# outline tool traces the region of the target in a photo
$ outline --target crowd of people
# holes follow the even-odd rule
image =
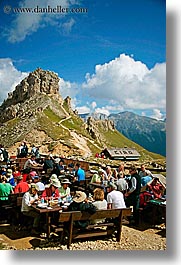
[[[53,200],[58,200],[60,204],[64,202],[69,202],[68,211],[86,211],[93,213],[98,209],[111,209],[133,207],[133,216],[130,222],[137,226],[139,222],[139,213],[141,188],[146,186],[146,192],[150,193],[151,198],[160,198],[165,194],[165,190],[158,178],[154,178],[151,172],[145,168],[145,165],[141,165],[141,169],[139,171],[134,164],[125,170],[124,162],[121,162],[118,168],[114,168],[104,165],[96,170],[92,175],[87,186],[85,185],[83,190],[79,189],[79,184],[86,181],[86,173],[79,163],[65,165],[64,159],[58,156],[54,156],[50,154],[43,158],[42,163],[36,161],[40,157],[34,145],[28,158],[26,143],[23,142],[18,152],[18,157],[27,157],[24,168],[20,169],[17,165],[5,165],[0,167],[0,201],[1,205],[5,203],[10,193],[24,193],[23,197],[21,210],[24,216],[28,216],[33,218],[32,233],[39,233],[40,215],[30,206],[39,200],[49,203]],[[76,225],[83,227],[87,226],[86,222],[80,222]],[[41,174],[37,172],[36,168],[42,168]],[[98,223],[103,220],[97,220]]]

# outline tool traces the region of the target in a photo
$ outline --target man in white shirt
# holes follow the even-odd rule
[[[37,201],[38,201],[38,194],[39,188],[36,184],[32,183],[31,186],[30,190],[23,195],[21,210],[22,213],[27,216],[33,218],[33,228],[31,232],[33,234],[39,234],[38,230],[40,219],[40,214],[34,210],[31,206],[31,205]]]
[[[126,207],[124,199],[123,193],[119,191],[117,191],[117,187],[114,183],[110,183],[108,187],[107,201],[108,205],[108,209],[127,208]]]
[[[29,170],[32,168],[36,168],[37,167],[42,166],[42,165],[36,162],[35,159],[36,159],[35,155],[32,155],[31,158],[30,158],[26,161],[24,165],[24,169]]]

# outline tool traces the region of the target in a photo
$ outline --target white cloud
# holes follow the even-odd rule
[[[24,12],[16,13],[16,16],[9,28],[4,30],[9,42],[13,43],[23,41],[26,37],[26,36],[30,35],[35,32],[41,27],[45,27],[47,24],[52,25],[58,25],[63,28],[63,29],[67,34],[70,33],[72,27],[75,22],[72,18],[68,22],[63,22],[63,19],[65,19],[66,13],[65,14],[61,13],[49,13],[43,12],[45,13],[37,12],[37,11],[44,8],[48,8],[49,5],[52,9],[58,7],[56,6],[60,6],[63,8],[67,8],[71,6],[71,5],[75,3],[75,1],[67,0],[61,0],[61,4],[59,0],[54,0],[53,2],[50,0],[36,0],[36,2],[35,2],[31,0],[23,0],[25,1],[21,1],[18,6],[18,4],[13,4],[12,8],[13,7],[20,8],[33,8],[33,12]]]
[[[77,84],[75,83],[71,83],[70,81],[66,81],[62,78],[59,78],[59,90],[62,97],[65,98],[68,96],[72,98],[73,98],[79,93],[79,89]]]
[[[72,18],[66,22],[62,24],[63,33],[65,34],[69,34],[70,33],[72,28],[75,23],[75,20]]]
[[[5,59],[0,59],[0,105],[3,101],[3,100],[7,98],[8,93],[14,90],[16,85],[20,83],[28,74],[29,73],[18,71],[14,66],[12,60],[8,58],[3,58]]]
[[[98,113],[104,114],[108,116],[113,112],[116,113],[114,112],[118,113],[122,111],[124,111],[124,110],[121,105],[117,104],[115,105],[107,105],[100,107],[95,108],[95,112]]]
[[[153,109],[153,115],[150,117],[158,120],[160,120],[164,118],[164,116],[159,109]]]
[[[83,106],[79,107],[76,107],[76,109],[80,115],[81,114],[90,113],[90,108],[87,106]]]
[[[108,109],[105,108],[107,107],[103,107],[101,108],[96,108],[95,111],[97,113],[105,114],[105,115],[109,116],[110,113]]]
[[[125,109],[151,109],[155,108],[166,109],[166,67],[165,63],[160,64],[156,64],[150,71],[146,65],[139,61],[136,61],[132,58],[122,53],[119,57],[109,62],[102,65],[96,65],[94,74],[90,75],[90,73],[86,73],[86,82],[84,82],[82,86],[85,93],[92,97],[96,99],[108,100],[113,101],[121,106]]]

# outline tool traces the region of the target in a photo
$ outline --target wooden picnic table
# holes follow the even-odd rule
[[[46,216],[46,220],[47,232],[47,236],[48,240],[50,236],[51,224],[51,213],[56,212],[58,212],[63,209],[62,208],[61,206],[54,206],[46,208],[42,208],[38,207],[38,205],[37,204],[33,204],[32,207],[34,210],[40,214],[45,214]]]
[[[92,215],[86,212],[74,211],[66,211],[64,212],[60,211],[64,207],[58,206],[54,206],[50,208],[52,209],[46,208],[40,208],[35,204],[31,206],[40,214],[46,213],[47,235],[48,240],[50,236],[51,225],[52,227],[51,218],[51,212],[59,212],[59,216],[58,221],[60,224],[60,228],[62,232],[60,242],[62,241],[62,236],[64,236],[65,230],[64,226],[61,225],[66,222],[68,226],[69,233],[67,245],[69,249],[73,238],[79,238],[92,237],[104,235],[111,235],[114,229],[116,229],[117,233],[116,239],[119,243],[121,239],[122,224],[122,220],[123,216],[129,216],[131,213],[131,208],[114,209],[102,210],[98,210]],[[74,226],[74,221],[93,220],[101,219],[104,218],[118,218],[117,222],[111,221],[108,222],[106,221],[102,223],[88,225],[88,230],[85,230],[84,233],[75,227]],[[107,228],[101,230],[102,226]],[[59,229],[59,224],[56,228]]]

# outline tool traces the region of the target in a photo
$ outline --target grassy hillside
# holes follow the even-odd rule
[[[79,152],[75,150],[81,150],[81,143],[79,148],[75,136],[80,137],[80,142],[86,142],[87,148],[91,150],[93,158],[96,152],[100,152],[106,147],[128,147],[135,148],[141,155],[141,160],[153,160],[166,159],[160,155],[149,152],[139,145],[124,136],[116,130],[112,130],[105,127],[103,122],[94,124],[99,136],[99,139],[93,139],[86,129],[86,125],[80,117],[70,110],[66,103],[63,103],[63,106],[53,98],[48,98],[46,95],[38,100],[39,103],[32,101],[25,105],[24,117],[17,117],[4,123],[0,128],[1,141],[7,148],[22,140],[27,140],[31,144],[36,144],[36,135],[37,137],[38,144],[48,144],[48,150],[53,150],[60,143],[62,148],[70,147],[76,156]],[[45,136],[45,140],[41,140],[38,136],[42,131]],[[36,130],[35,138],[31,139],[31,131]],[[34,111],[38,107],[42,107],[43,111]],[[31,103],[33,111],[30,112],[30,103]]]
[[[164,157],[158,154],[152,153],[148,151],[139,145],[132,141],[127,138],[117,131],[118,130],[112,131],[105,131],[100,128],[100,130],[102,134],[105,138],[105,143],[107,147],[116,147],[120,148],[127,147],[134,148],[139,152],[141,156],[140,160],[145,160],[155,159],[153,160],[165,159]]]

